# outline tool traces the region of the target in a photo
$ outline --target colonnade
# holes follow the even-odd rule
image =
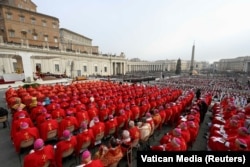
[[[112,62],[112,66],[111,64],[112,69],[110,70],[112,70],[111,74],[113,75],[117,75],[120,74],[124,75],[126,70],[125,69],[125,65],[124,64],[126,63],[122,62]]]
[[[165,65],[161,64],[150,64],[146,65],[142,64],[137,64],[135,65],[127,65],[127,72],[131,72],[142,71],[165,71]]]
[[[15,71],[20,68],[19,73],[24,75],[24,79],[28,81],[33,81],[34,76],[36,72],[36,66],[39,65],[42,73],[60,74],[65,74],[72,77],[84,75],[84,76],[95,75],[100,75],[104,76],[113,75],[124,75],[126,72],[126,58],[119,56],[109,57],[102,55],[84,54],[67,52],[58,50],[46,50],[38,48],[23,48],[19,46],[8,46],[4,44],[0,46],[0,61],[1,59],[0,68],[0,76],[5,75],[10,75],[17,72]],[[68,65],[74,63],[74,65]],[[13,81],[17,80],[13,78]]]

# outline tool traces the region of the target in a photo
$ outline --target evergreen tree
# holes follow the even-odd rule
[[[175,74],[180,75],[181,73],[181,62],[180,57],[177,61],[176,69]]]

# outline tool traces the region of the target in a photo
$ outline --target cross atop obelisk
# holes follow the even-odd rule
[[[190,70],[190,75],[192,75],[194,66],[194,60],[195,46],[195,41],[194,41],[192,49],[191,63]]]

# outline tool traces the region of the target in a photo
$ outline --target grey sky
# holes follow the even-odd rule
[[[119,54],[123,51],[127,58],[139,58],[143,60],[156,60],[175,59],[190,60],[192,47],[194,40],[196,45],[195,56],[195,60],[212,62],[225,58],[232,58],[250,55],[250,0],[74,0],[70,1],[62,0],[32,0],[37,6],[37,12],[57,17],[60,21],[60,27],[68,29],[93,39],[93,45],[99,46],[100,52],[105,53]]]

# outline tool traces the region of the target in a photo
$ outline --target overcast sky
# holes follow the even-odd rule
[[[93,39],[92,44],[98,46],[100,52],[104,53],[119,54],[123,51],[128,59],[135,58],[152,61],[157,60],[174,59],[191,60],[192,46],[195,40],[195,61],[207,61],[212,62],[227,58],[233,58],[250,55],[250,0],[70,0],[32,0],[37,6],[37,12],[53,16],[58,18],[60,22],[60,28],[65,28]]]

